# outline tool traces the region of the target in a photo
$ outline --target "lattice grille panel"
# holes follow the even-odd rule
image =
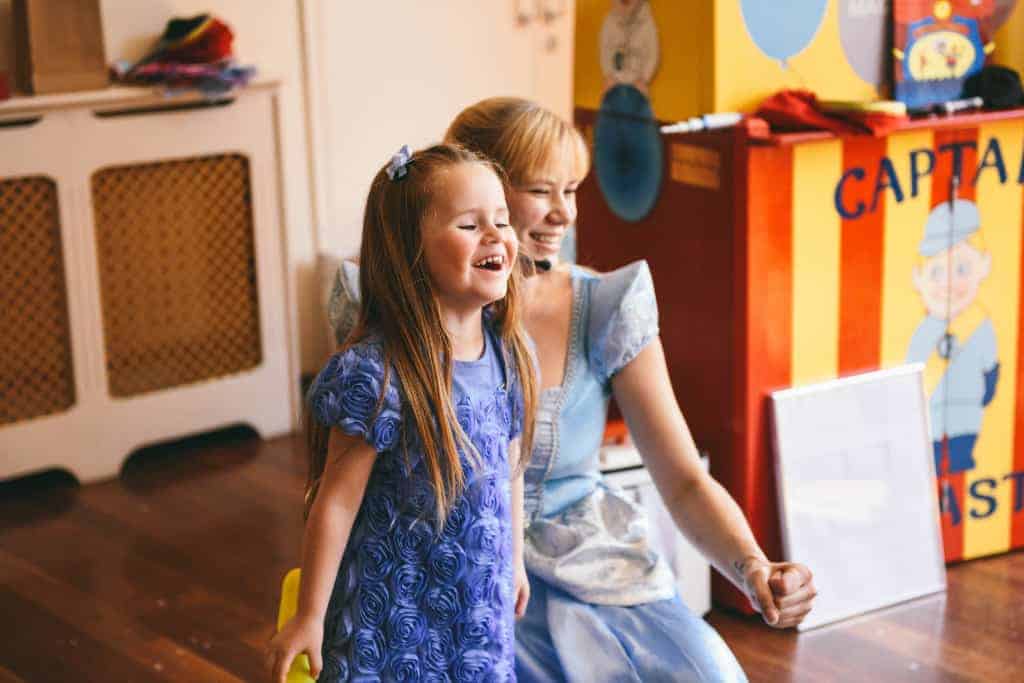
[[[95,173],[92,183],[110,395],[124,397],[234,374],[258,366],[262,357],[259,325],[249,167],[247,159],[239,155],[220,155],[192,159],[114,167]]]
[[[54,181],[41,177],[25,177],[0,180],[0,425],[65,411],[75,403],[75,394],[57,191]]]

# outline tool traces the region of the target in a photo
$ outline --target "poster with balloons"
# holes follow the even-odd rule
[[[766,55],[778,61],[785,68],[788,59],[799,53],[811,43],[821,26],[829,0],[792,0],[786,3],[772,3],[761,0],[740,0],[741,9],[745,27],[758,49]]]
[[[839,31],[842,47],[847,61],[861,79],[877,87],[881,87],[887,81],[889,58],[888,46],[890,27],[888,11],[889,0],[839,0]]]

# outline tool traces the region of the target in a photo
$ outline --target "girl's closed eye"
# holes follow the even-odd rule
[[[466,230],[475,230],[477,226],[474,224],[465,224],[463,225],[458,225],[459,229]]]

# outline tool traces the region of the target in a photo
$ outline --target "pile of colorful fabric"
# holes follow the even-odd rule
[[[169,91],[198,90],[208,96],[222,95],[236,87],[245,85],[256,75],[255,67],[238,65],[232,57],[233,33],[228,25],[211,15],[204,14],[189,18],[177,18],[170,20],[154,49],[137,63],[132,64],[123,60],[116,62],[112,68],[115,80],[129,84],[164,85]]]

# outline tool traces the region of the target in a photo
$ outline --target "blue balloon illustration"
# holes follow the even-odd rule
[[[829,0],[789,0],[785,3],[771,2],[764,0],[740,0],[742,14],[747,31],[758,48],[765,54],[785,64],[787,59],[797,54],[811,42],[821,25]]]
[[[602,100],[594,130],[594,164],[599,187],[613,213],[624,220],[634,222],[641,220],[650,212],[658,198],[663,172],[663,147],[658,125],[647,97],[633,86],[621,84],[609,89]]]

